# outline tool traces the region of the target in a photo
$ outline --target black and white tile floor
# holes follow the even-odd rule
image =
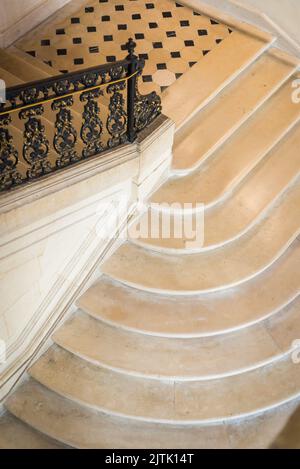
[[[146,59],[146,64],[140,87],[141,91],[145,93],[152,91],[161,92],[171,84],[227,37],[232,31],[229,27],[194,11],[171,0],[95,0],[86,2],[77,13],[59,22],[55,19],[25,36],[16,45],[23,50],[39,58],[58,70],[63,72],[76,70],[124,58],[125,52],[122,47],[129,37],[133,37],[137,44],[137,53]]]

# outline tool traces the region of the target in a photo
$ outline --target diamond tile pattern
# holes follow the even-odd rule
[[[95,0],[86,2],[77,13],[59,23],[49,22],[22,38],[17,45],[21,49],[48,63],[57,70],[65,72],[93,66],[107,62],[111,62],[124,58],[124,51],[122,47],[129,37],[133,37],[137,44],[136,52],[146,60],[146,64],[140,88],[143,93],[154,91],[161,92],[201,59],[228,36],[232,31],[229,27],[196,12],[171,0],[154,0],[150,2],[139,0]]]

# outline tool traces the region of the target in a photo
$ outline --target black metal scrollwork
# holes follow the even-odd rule
[[[60,80],[53,84],[53,89],[56,95],[58,96],[66,94],[70,91],[71,85],[70,81],[68,80]]]
[[[53,144],[55,149],[59,156],[56,162],[56,166],[60,168],[81,160],[75,149],[77,138],[77,132],[72,123],[73,118],[69,107],[73,105],[73,97],[66,97],[68,98],[58,99],[52,103],[52,110],[57,111],[55,126],[55,134]]]
[[[104,147],[101,141],[102,134],[103,130],[103,124],[99,116],[100,112],[99,106],[96,100],[104,93],[99,89],[88,92],[84,92],[80,97],[81,102],[86,102],[84,107],[83,118],[83,124],[81,130],[81,138],[85,145],[81,155],[85,158],[93,156],[102,151],[103,151]]]
[[[110,113],[107,120],[107,129],[111,137],[108,141],[108,147],[111,148],[120,145],[126,141],[127,119],[127,114],[124,108],[125,104],[125,100],[121,92],[125,89],[127,83],[123,82],[117,84],[108,86],[107,92],[112,94],[110,100],[109,109]]]
[[[38,98],[40,93],[37,88],[28,88],[30,89],[23,90],[20,94],[20,99],[25,105],[30,104],[31,104],[37,101]]]
[[[88,88],[89,87],[95,86],[97,84],[99,76],[99,73],[94,72],[90,73],[84,74],[81,80],[81,83]]]
[[[5,116],[0,118],[0,191],[6,190],[10,188],[15,185],[22,183],[22,176],[18,172],[16,168],[18,163],[18,152],[12,144],[12,137],[9,132],[7,128],[11,122],[11,116]]]
[[[110,99],[109,108],[110,113],[108,117],[106,126],[108,131],[111,136],[108,141],[108,147],[112,148],[126,142],[127,122],[127,113],[125,109],[125,100],[122,92],[126,87],[126,81],[121,81],[107,86],[107,93],[112,95]],[[123,67],[113,67],[108,73],[113,81],[123,80],[121,79],[127,74]]]
[[[138,91],[137,78],[142,72],[144,64],[135,53],[136,43],[130,38],[124,48],[129,54],[124,60],[113,63],[109,63],[83,70],[47,78],[26,84],[17,85],[6,90],[7,101],[0,104],[0,191],[5,191],[18,184],[24,183],[86,158],[99,154],[109,148],[113,148],[126,142],[134,142],[138,133],[153,121],[161,113],[161,100],[155,92],[143,97]],[[19,145],[13,142],[14,131],[10,131],[10,125],[16,125],[15,119],[11,120],[11,114],[24,121],[23,141]],[[105,89],[109,99],[108,108],[99,104],[103,92],[101,88]],[[44,117],[44,106],[51,101],[52,117],[48,111],[46,121]],[[76,111],[71,111],[77,94],[81,100],[81,110],[76,101]],[[54,135],[51,144],[46,135],[46,130],[52,133],[54,127]],[[75,125],[72,119],[76,116]]]
[[[134,127],[137,133],[142,130],[154,121],[156,117],[160,115],[162,111],[162,105],[160,96],[155,92],[145,95],[141,95],[138,89],[138,85],[136,81],[135,99],[134,108]],[[142,75],[142,70],[140,70],[139,75]]]
[[[42,116],[44,112],[43,106],[37,106],[29,109],[22,110],[19,115],[20,119],[28,119],[25,125],[23,151],[23,156],[25,160],[30,166],[27,172],[27,178],[32,179],[53,171],[47,158],[49,151],[49,142],[45,135],[45,127],[37,116]]]

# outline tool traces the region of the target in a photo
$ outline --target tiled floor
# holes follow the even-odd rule
[[[228,36],[232,32],[230,28],[173,1],[173,0],[95,0],[86,2],[77,13],[60,22],[55,19],[44,26],[22,38],[16,45],[20,48],[50,64],[58,71],[70,71],[124,58],[125,53],[122,46],[131,35],[137,43],[137,53],[146,59],[146,64],[143,76],[142,92],[154,91],[161,92],[171,84]]]

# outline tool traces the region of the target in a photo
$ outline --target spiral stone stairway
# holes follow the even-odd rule
[[[166,90],[163,95],[164,112],[174,120],[177,126],[172,167],[168,179],[150,198],[147,209],[162,217],[166,209],[152,204],[173,203],[203,203],[205,215],[204,245],[191,247],[186,238],[129,238],[99,269],[99,279],[77,301],[77,312],[54,333],[52,346],[28,371],[28,377],[5,402],[6,412],[0,422],[0,447],[68,448],[266,448],[270,446],[297,407],[300,396],[300,372],[292,357],[294,340],[300,339],[300,153],[300,107],[291,100],[292,81],[298,77],[299,60],[274,48],[274,38],[264,32],[258,36],[237,31]],[[171,211],[169,215],[173,223],[179,214]]]

